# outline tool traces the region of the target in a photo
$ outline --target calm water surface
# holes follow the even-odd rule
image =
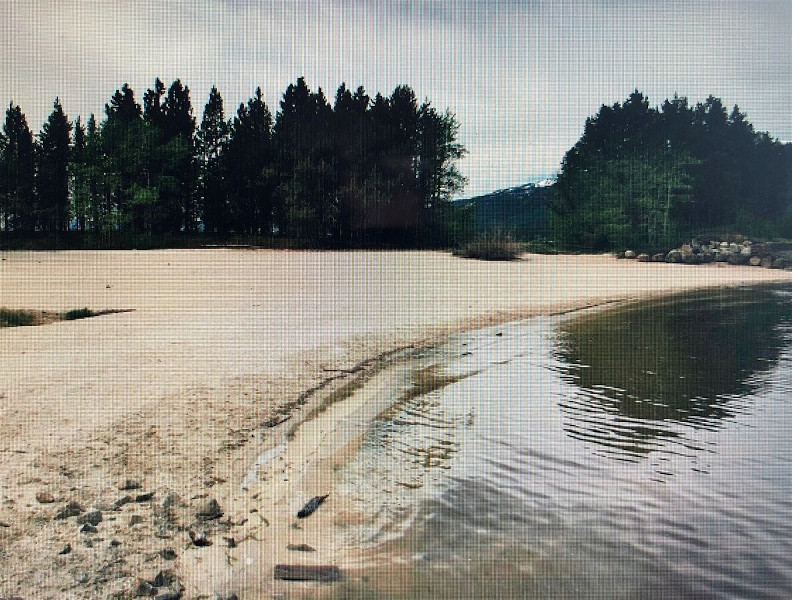
[[[343,532],[348,544],[369,549],[349,566],[354,576],[330,590],[339,598],[788,598],[791,594],[791,298],[786,287],[718,291],[562,319],[544,318],[457,336],[426,358],[428,367],[411,371],[394,407],[375,423],[360,454],[339,476],[340,491],[369,518]]]

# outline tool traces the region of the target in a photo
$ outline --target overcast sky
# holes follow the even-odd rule
[[[462,197],[528,182],[558,171],[561,158],[581,135],[584,121],[604,103],[622,102],[635,87],[657,104],[676,93],[695,103],[712,94],[722,98],[728,108],[737,103],[755,126],[785,141],[791,141],[791,0],[666,1],[662,0],[553,0],[537,1],[485,0],[368,1],[156,0],[0,0],[3,11],[0,20],[0,101],[5,107],[12,100],[23,108],[32,129],[38,131],[58,95],[70,117],[99,115],[114,90],[129,81],[139,99],[157,75],[168,85],[177,77],[190,87],[198,122],[212,85],[221,89],[228,116],[260,86],[274,114],[285,87],[302,75],[313,89],[321,86],[331,101],[342,80],[353,89],[362,84],[369,95],[390,94],[397,84],[406,83],[440,110],[451,108],[461,125],[460,138],[470,153],[459,165],[470,182]]]

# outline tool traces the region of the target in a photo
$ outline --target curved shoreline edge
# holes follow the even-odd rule
[[[367,426],[399,399],[365,409],[365,405],[386,382],[379,379],[388,372],[413,364],[415,373],[437,367],[438,359],[420,360],[421,353],[434,351],[454,336],[527,321],[539,317],[553,318],[555,323],[597,315],[613,310],[623,310],[647,302],[662,304],[685,300],[687,296],[699,298],[723,289],[782,288],[791,284],[786,282],[703,286],[687,290],[655,292],[646,295],[593,301],[555,310],[512,313],[500,312],[470,323],[446,327],[432,335],[391,347],[352,366],[326,369],[338,373],[300,395],[290,409],[297,417],[274,431],[273,446],[265,451],[272,461],[290,446],[298,429],[312,425],[320,440],[340,433],[342,418],[359,422],[345,438],[340,436],[334,448],[321,453],[324,441],[317,446],[309,446],[309,436],[294,445],[311,457],[322,453],[322,457],[310,458],[292,473],[285,470],[271,473],[273,481],[283,474],[298,478],[298,487],[307,487],[305,496],[290,493],[287,488],[275,495],[284,500],[280,506],[282,514],[269,524],[273,527],[270,544],[249,543],[244,551],[250,558],[245,567],[217,574],[215,592],[222,597],[237,594],[247,597],[274,597],[299,586],[312,597],[326,597],[326,591],[314,590],[313,585],[272,581],[269,576],[276,565],[289,563],[301,566],[334,565],[346,571],[352,568],[357,573],[370,565],[357,565],[363,549],[351,549],[342,554],[336,546],[335,528],[358,519],[334,499],[326,506],[327,514],[311,524],[306,521],[301,529],[293,515],[298,500],[314,493],[330,493],[334,488],[334,473],[344,466],[359,451]],[[305,545],[304,540],[316,540],[314,555],[293,553],[290,548]],[[343,409],[339,415],[329,419],[318,418],[327,410]],[[294,455],[289,461],[303,460],[302,456]],[[322,470],[326,475],[307,475]],[[346,513],[343,518],[337,511]]]

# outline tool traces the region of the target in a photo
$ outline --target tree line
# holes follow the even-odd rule
[[[260,88],[228,118],[220,92],[213,86],[198,125],[188,88],[176,79],[168,89],[158,78],[139,103],[128,83],[112,94],[101,122],[94,115],[71,122],[57,97],[52,112],[36,137],[19,105],[9,104],[0,136],[0,232],[18,236],[50,234],[76,230],[90,234],[198,235],[288,237],[309,242],[347,245],[388,241],[413,244],[447,243],[454,234],[459,212],[447,201],[466,184],[455,163],[467,152],[457,139],[459,125],[451,111],[438,112],[429,101],[420,102],[409,85],[397,86],[390,96],[369,97],[362,86],[354,91],[341,84],[331,105],[321,88],[313,93],[302,77],[286,88],[275,117],[267,105]]]
[[[622,104],[603,105],[597,114],[587,119],[582,137],[565,155],[551,205],[556,242],[560,247],[587,250],[630,248],[664,249],[689,235],[732,232],[761,237],[791,237],[791,144],[781,143],[766,133],[756,131],[737,105],[729,113],[720,99],[710,96],[703,102],[691,107],[686,98],[676,96],[663,102],[660,108],[651,107],[648,99],[637,90]]]

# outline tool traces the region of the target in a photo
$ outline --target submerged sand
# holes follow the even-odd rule
[[[82,320],[0,330],[0,562],[0,597],[106,598],[154,581],[158,572],[171,569],[184,586],[183,597],[270,597],[282,591],[271,582],[274,563],[335,561],[337,553],[327,532],[352,516],[331,497],[326,510],[293,529],[298,503],[330,487],[334,469],[356,446],[360,429],[378,410],[359,389],[388,375],[394,349],[422,347],[451,331],[532,316],[698,288],[791,281],[790,272],[723,264],[692,266],[619,261],[609,256],[526,256],[512,263],[487,263],[456,258],[442,252],[297,252],[238,249],[0,253],[0,307],[36,310],[133,310]],[[52,519],[70,500],[102,511],[97,533],[80,533],[76,518]],[[195,515],[213,498],[226,514],[205,523]],[[285,545],[311,539],[318,553],[289,553]],[[317,416],[319,403],[346,397],[353,392],[346,404]],[[188,531],[207,534],[212,546],[195,547]],[[295,433],[275,461],[268,450],[285,442],[287,433]],[[127,478],[142,485],[136,490],[118,489]],[[128,494],[133,501],[115,509],[114,503]],[[136,495],[153,492],[153,498],[136,503]]]

